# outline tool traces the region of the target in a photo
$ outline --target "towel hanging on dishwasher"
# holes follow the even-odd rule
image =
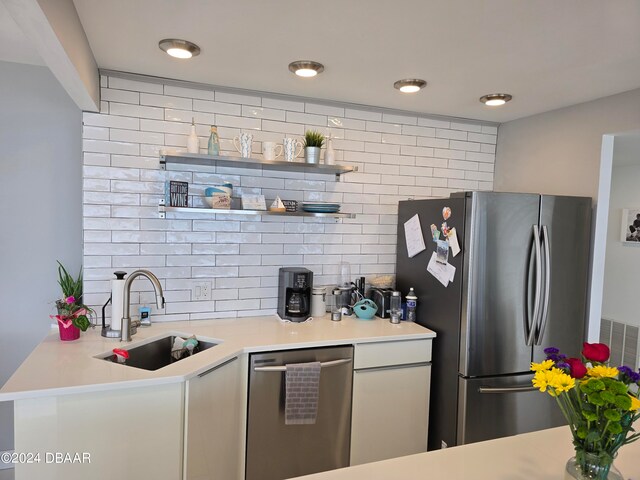
[[[292,425],[315,424],[318,410],[321,366],[321,362],[310,362],[306,363],[286,364],[285,383],[285,425]]]

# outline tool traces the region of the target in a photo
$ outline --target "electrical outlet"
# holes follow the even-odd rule
[[[195,282],[192,287],[192,301],[205,300],[211,300],[211,282]]]

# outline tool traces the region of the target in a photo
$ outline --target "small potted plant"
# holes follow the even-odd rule
[[[325,138],[323,134],[317,131],[310,130],[305,132],[304,146],[305,152],[305,159],[306,163],[314,164],[318,164],[320,159],[320,155],[321,147],[323,146]]]
[[[80,336],[80,331],[86,331],[91,324],[88,317],[94,311],[82,303],[83,288],[82,273],[82,268],[75,279],[71,276],[62,264],[58,260],[58,283],[62,291],[63,298],[56,300],[58,315],[51,315],[50,317],[57,320],[61,340],[66,341],[77,340]]]

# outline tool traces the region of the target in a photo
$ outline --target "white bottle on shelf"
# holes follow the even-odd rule
[[[188,153],[199,153],[199,139],[196,133],[196,129],[195,125],[194,118],[192,118],[191,131],[189,136],[187,140],[187,149]]]
[[[335,163],[335,151],[333,148],[331,135],[330,134],[327,138],[327,145],[325,151],[324,159],[324,163],[327,165],[334,165]]]

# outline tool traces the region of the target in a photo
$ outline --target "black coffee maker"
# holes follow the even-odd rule
[[[313,272],[305,268],[299,267],[281,267],[279,271],[278,304],[278,315],[283,319],[289,320],[293,322],[303,322],[309,318],[311,299],[311,291],[313,284]]]

